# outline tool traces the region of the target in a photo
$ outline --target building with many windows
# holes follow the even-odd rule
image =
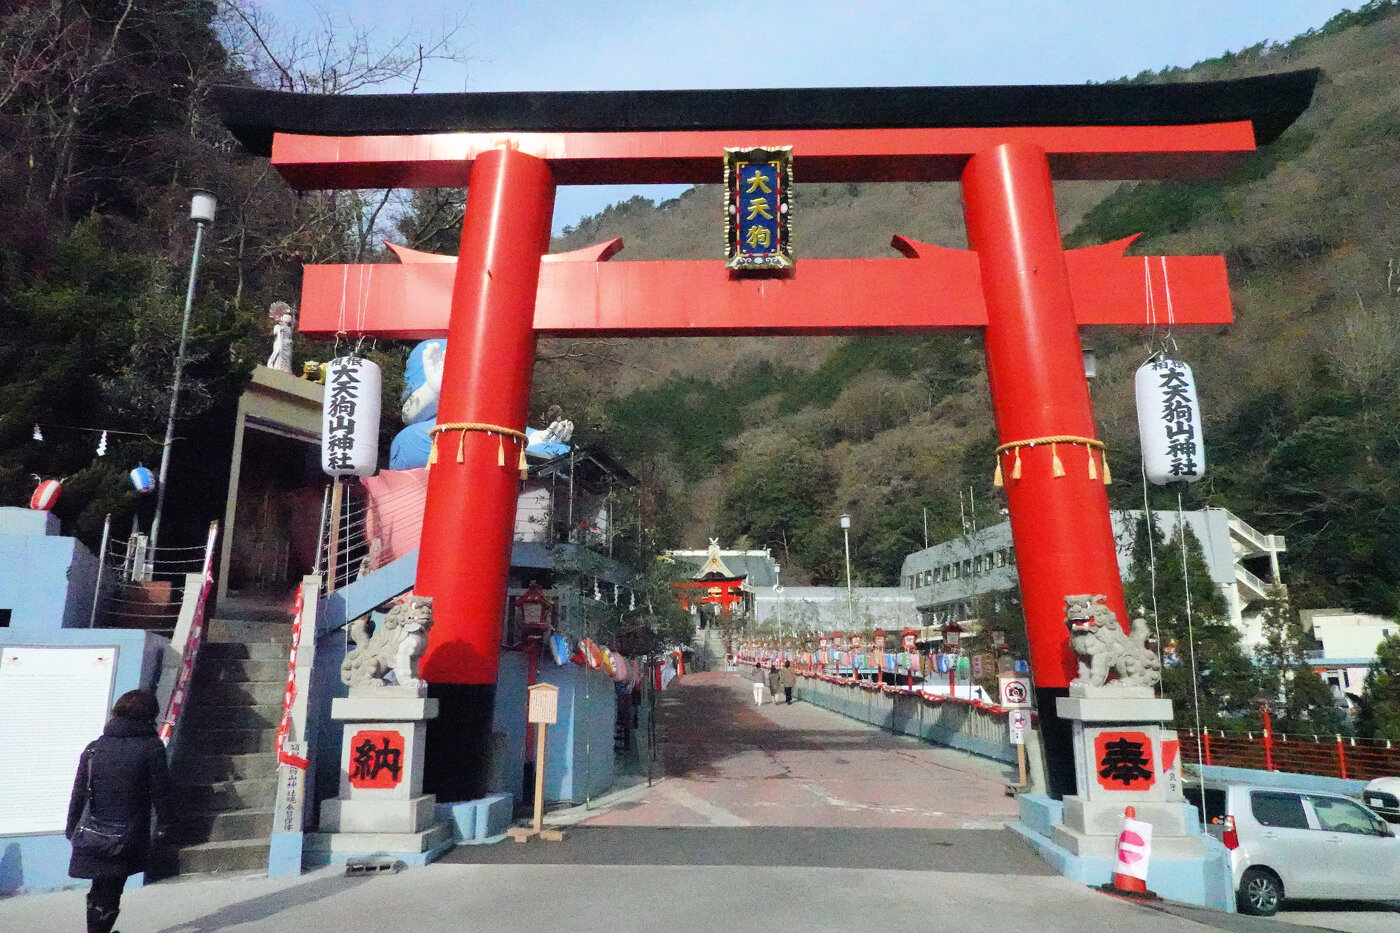
[[[937,628],[952,622],[976,627],[978,612],[995,606],[998,599],[1019,600],[1015,553],[1009,523],[1005,522],[922,549],[907,556],[902,567],[902,587],[912,593],[922,626]],[[1241,632],[1244,645],[1251,648],[1261,637],[1258,607],[1281,581],[1278,555],[1286,550],[1284,537],[1260,533],[1228,510],[1213,508],[1180,514],[1201,544],[1212,583],[1219,589],[1229,606],[1230,620]],[[1142,511],[1113,511],[1112,519],[1121,570],[1126,572],[1130,562],[1133,536]],[[1176,512],[1156,512],[1153,516],[1169,541],[1174,539],[1179,518]],[[1180,581],[1159,581],[1159,586],[1180,585]]]

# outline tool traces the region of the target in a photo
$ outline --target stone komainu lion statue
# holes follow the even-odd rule
[[[1107,683],[1110,673],[1117,673],[1116,686],[1152,687],[1160,680],[1160,662],[1150,643],[1150,631],[1144,618],[1134,620],[1130,633],[1125,633],[1113,611],[1106,605],[1104,595],[1077,595],[1065,597],[1070,646],[1078,656],[1078,676],[1071,685],[1103,686]]]
[[[350,622],[351,635],[357,646],[345,656],[341,669],[342,682],[352,686],[386,686],[385,676],[391,672],[399,686],[418,687],[422,682],[417,676],[417,663],[427,644],[427,635],[432,623],[432,598],[410,594],[396,600],[381,622],[374,624],[365,616]]]

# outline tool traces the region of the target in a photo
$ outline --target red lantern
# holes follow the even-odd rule
[[[524,640],[541,640],[552,628],[548,612],[552,604],[537,583],[532,581],[523,594],[513,601]]]
[[[31,497],[29,508],[34,510],[45,511],[51,510],[58,500],[61,492],[61,483],[54,479],[48,479],[40,482]]]

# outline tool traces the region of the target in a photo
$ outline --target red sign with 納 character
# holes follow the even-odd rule
[[[404,737],[400,732],[389,730],[367,730],[356,733],[352,741],[349,763],[349,782],[354,788],[383,789],[396,787],[404,775]]]

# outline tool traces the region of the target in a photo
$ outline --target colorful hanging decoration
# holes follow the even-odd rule
[[[29,508],[40,511],[50,511],[58,500],[62,489],[60,481],[54,479],[46,479],[39,483],[31,497]]]
[[[549,642],[553,658],[557,666],[562,667],[569,665],[569,656],[568,643],[564,636],[555,632],[550,638]]]
[[[155,482],[154,478],[150,470],[142,465],[139,465],[130,472],[130,479],[136,492],[143,494],[151,492],[154,488]]]
[[[1192,371],[1186,363],[1157,357],[1139,368],[1135,377],[1135,390],[1143,468],[1148,481],[1156,485],[1164,485],[1175,482],[1195,483],[1203,477],[1206,463],[1202,439],[1201,415]]]
[[[371,476],[377,471],[382,378],[378,365],[357,355],[331,360],[327,368],[327,382],[323,397],[322,440],[322,470],[330,476]]]

